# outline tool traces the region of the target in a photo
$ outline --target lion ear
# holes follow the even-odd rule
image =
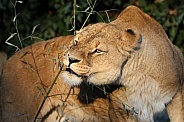
[[[121,38],[121,48],[126,51],[131,52],[135,50],[141,49],[140,48],[142,42],[142,38],[141,34],[139,34],[135,33],[132,29],[128,29],[124,31],[123,32]]]

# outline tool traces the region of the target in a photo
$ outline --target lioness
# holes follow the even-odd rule
[[[122,120],[112,117],[114,116],[109,117],[110,112],[109,112],[109,100],[106,93],[111,92],[119,87],[115,86],[110,88],[107,86],[95,86],[84,83],[77,87],[71,88],[68,84],[64,83],[61,77],[56,77],[61,70],[62,62],[63,51],[68,47],[69,43],[73,36],[68,36],[64,37],[59,37],[46,41],[36,43],[21,50],[13,55],[6,63],[3,69],[3,73],[0,82],[0,122],[66,122],[106,122],[115,121],[113,120],[128,122],[132,122],[132,116],[123,110],[118,110],[116,114],[121,113],[121,116],[117,116]],[[50,94],[46,100],[43,104],[43,101],[47,94],[51,85],[54,81],[56,78],[56,82],[51,90]],[[110,108],[114,110],[113,115],[116,111],[113,106]],[[41,108],[41,103],[43,106]]]
[[[134,6],[129,6],[119,15],[117,19],[109,23],[99,23],[90,25],[77,32],[76,36],[72,40],[69,47],[64,56],[63,62],[67,66],[66,71],[62,73],[62,76],[67,83],[73,86],[78,85],[83,82],[84,78],[87,82],[99,85],[112,83],[117,84],[122,84],[124,87],[112,93],[112,99],[118,98],[120,105],[124,104],[124,108],[133,112],[139,122],[153,122],[153,115],[161,111],[166,107],[170,118],[170,122],[184,122],[184,97],[182,91],[184,90],[183,86],[184,74],[184,60],[181,51],[171,43],[161,25],[159,24],[149,16],[143,12],[138,8]]]

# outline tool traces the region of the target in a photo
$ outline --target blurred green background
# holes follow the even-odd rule
[[[75,32],[72,30],[73,20],[73,0],[24,0],[20,1],[10,0],[0,0],[0,50],[6,51],[9,56],[15,53],[16,48],[4,43],[9,38],[12,33],[16,33],[16,27],[12,20],[15,19],[15,14],[17,15],[16,18],[17,29],[18,29],[23,47],[30,45],[36,42],[45,40],[59,36],[72,34]],[[158,21],[162,25],[169,37],[171,41],[181,49],[184,54],[184,1],[182,0],[135,0],[97,0],[95,7],[93,12],[89,18],[86,24],[100,22],[109,22],[108,16],[110,19],[110,21],[114,20],[118,15],[126,6],[131,5],[135,5],[142,9],[145,12]],[[76,9],[75,20],[76,30],[81,28],[83,24],[91,9],[89,6],[94,4],[95,0],[76,0]],[[16,35],[8,41],[13,44],[20,47],[20,41]],[[14,5],[17,3],[14,10]],[[30,36],[32,38],[25,38]]]

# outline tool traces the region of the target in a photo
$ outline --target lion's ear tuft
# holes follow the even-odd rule
[[[142,43],[142,38],[141,34],[139,34],[135,33],[132,29],[128,29],[122,32],[121,40],[121,43],[122,49],[130,52],[134,50],[136,50],[140,49],[141,41]]]

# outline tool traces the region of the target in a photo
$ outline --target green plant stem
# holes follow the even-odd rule
[[[74,19],[73,23],[74,35],[76,34],[76,27],[75,26],[76,20],[75,16],[76,18],[76,0],[74,0],[73,9],[73,15],[74,13],[73,18]]]
[[[34,122],[36,122],[36,120],[45,102],[47,98],[48,98],[51,91],[58,78],[60,73],[61,73],[62,70],[62,66],[61,68],[57,74],[50,87],[47,93],[46,92],[46,96],[44,96],[44,99],[41,104],[38,111],[37,112],[37,113],[34,119]]]
[[[91,6],[91,10],[86,19],[81,28],[82,30],[85,25],[87,21],[92,13],[97,1],[98,0],[95,0],[95,1],[92,7]]]

